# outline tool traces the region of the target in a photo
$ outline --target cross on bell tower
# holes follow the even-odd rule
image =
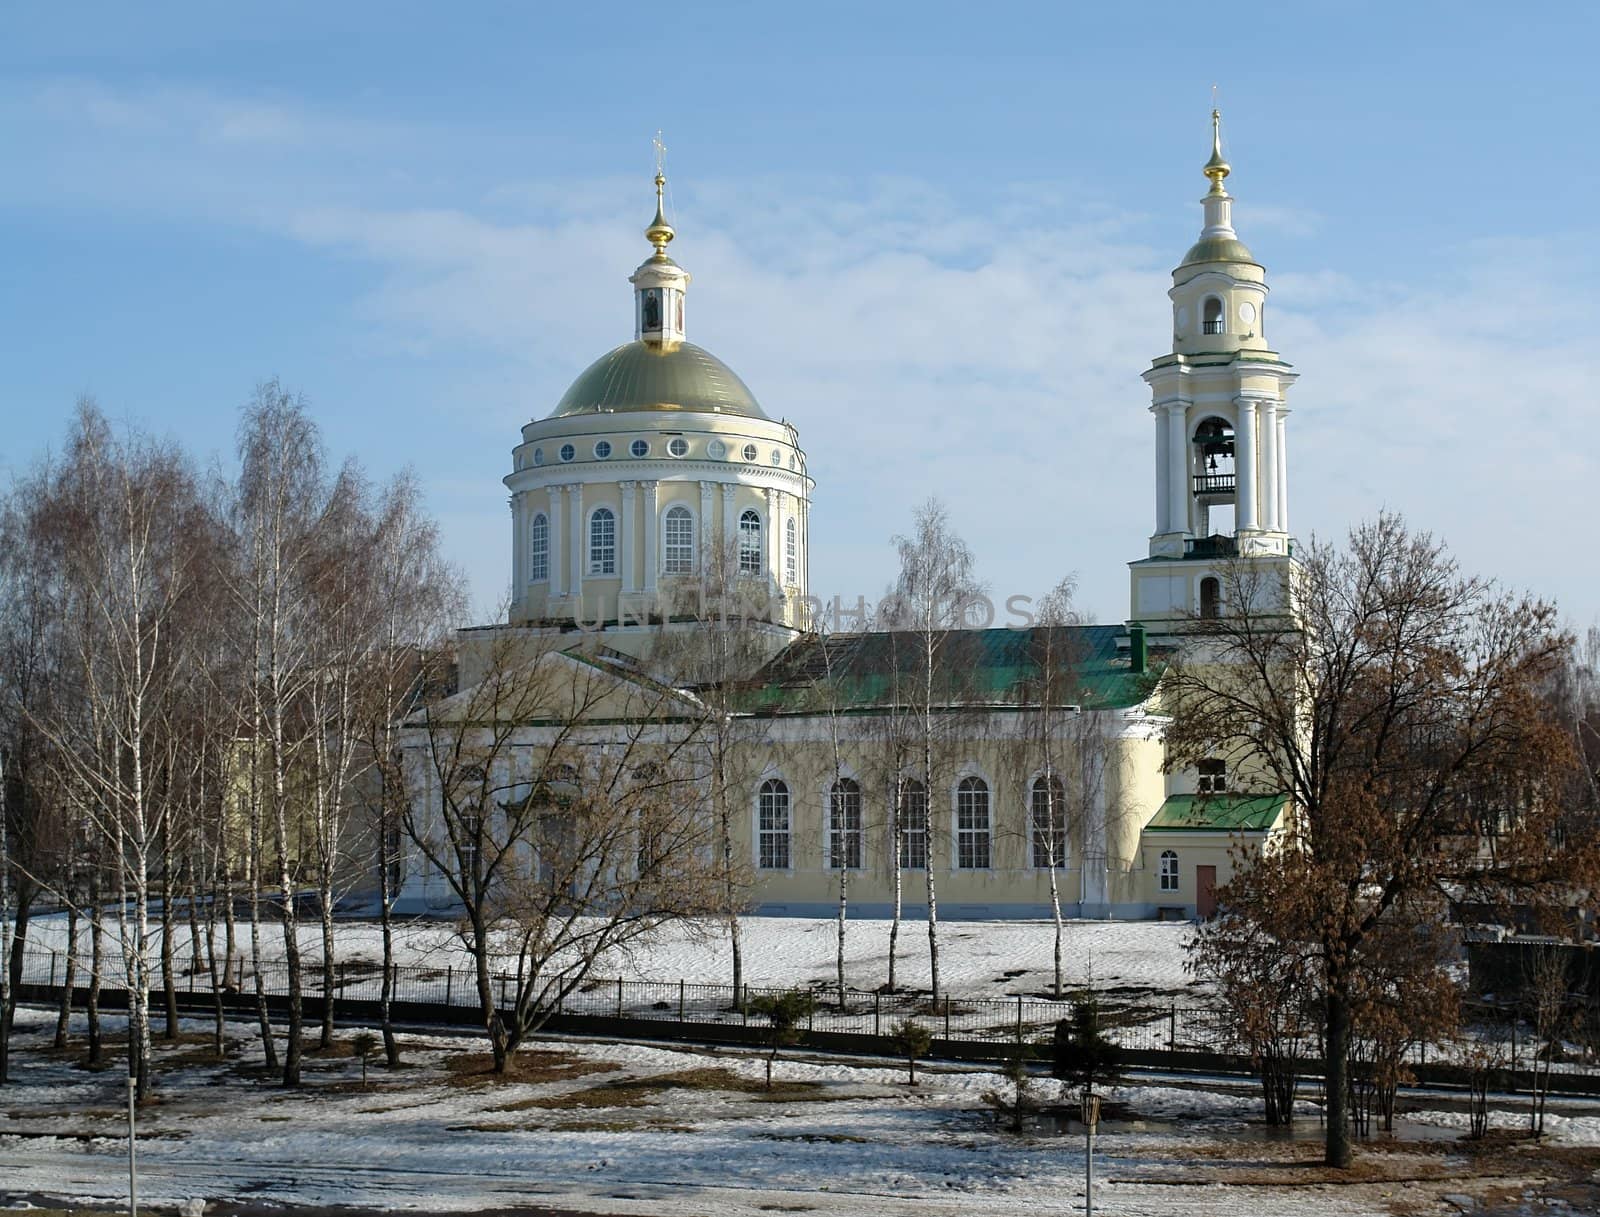
[[[1267,343],[1265,328],[1267,288],[1264,269],[1239,238],[1232,221],[1233,200],[1224,185],[1233,170],[1223,154],[1220,111],[1212,109],[1211,155],[1201,170],[1211,185],[1202,199],[1203,225],[1198,239],[1172,274],[1172,347],[1142,375],[1151,389],[1154,421],[1155,523],[1146,558],[1131,564],[1132,619],[1153,624],[1227,612],[1221,565],[1238,559],[1283,565],[1290,559],[1285,395],[1297,375]]]

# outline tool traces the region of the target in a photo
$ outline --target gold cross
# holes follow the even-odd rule
[[[657,176],[664,176],[664,167],[665,155],[667,150],[661,138],[662,133],[659,129],[652,141],[656,156]]]

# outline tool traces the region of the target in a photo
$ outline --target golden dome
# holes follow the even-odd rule
[[[703,349],[687,342],[666,345],[636,341],[619,346],[593,363],[571,385],[549,418],[613,411],[691,411],[767,419],[748,387],[727,365]]]

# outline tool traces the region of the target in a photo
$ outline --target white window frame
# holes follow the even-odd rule
[[[1179,860],[1176,851],[1169,849],[1163,851],[1159,856],[1158,888],[1161,893],[1172,893],[1180,890],[1180,877]]]
[[[1209,757],[1198,761],[1196,765],[1196,790],[1198,794],[1222,794],[1228,792],[1228,779],[1226,762],[1223,758]],[[1205,767],[1213,767],[1214,771],[1207,773]]]
[[[550,566],[550,534],[549,519],[544,511],[534,512],[529,524],[529,583],[548,582]]]
[[[993,784],[982,773],[969,771],[961,774],[951,791],[952,798],[953,834],[952,869],[959,871],[987,871],[993,869],[994,806]],[[962,821],[964,811],[963,798],[978,793],[969,788],[969,783],[977,783],[982,787],[984,819],[983,827],[963,828]]]
[[[799,568],[798,557],[798,531],[796,519],[791,514],[785,522],[785,566],[786,586],[799,587],[798,572]]]
[[[661,574],[678,576],[693,574],[697,568],[698,524],[694,510],[685,503],[676,502],[668,505],[661,515]],[[689,521],[687,548],[688,552],[687,562],[679,568],[673,566],[673,545],[669,528],[669,519],[679,512],[683,513]]]
[[[602,504],[597,506],[589,513],[586,525],[586,577],[609,578],[616,577],[619,566],[618,539],[618,518],[616,510],[607,505]],[[609,570],[604,559],[604,548],[596,545],[595,528],[603,512],[610,521],[609,549]]]
[[[755,832],[753,836],[755,850],[754,863],[758,871],[792,871],[794,862],[793,835],[793,796],[791,786],[778,774],[766,774],[756,788],[753,812]],[[778,799],[781,795],[783,824],[781,828],[767,826],[768,798]],[[773,847],[771,857],[775,858],[781,841],[782,865],[767,862],[769,841]]]
[[[759,511],[751,506],[740,510],[737,523],[738,574],[746,576],[759,576],[764,570],[765,523]],[[754,530],[749,530],[753,537],[753,544],[747,542],[746,520],[752,518],[755,522]]]
[[[1066,869],[1070,855],[1065,814],[1065,785],[1058,773],[1046,776],[1042,771],[1030,781],[1027,791],[1027,804],[1029,827],[1029,860],[1031,868],[1037,870],[1051,870],[1049,809],[1047,804],[1041,806],[1040,795],[1048,781],[1055,786],[1057,793],[1054,831],[1056,860],[1053,869],[1060,870]]]
[[[901,797],[900,818],[901,840],[896,845],[896,854],[901,870],[926,871],[928,858],[927,831],[929,824],[926,815],[927,792],[920,778],[913,774],[901,779],[899,793]],[[923,803],[923,814],[913,818],[909,816],[907,806],[913,785],[917,788]],[[911,837],[918,838],[921,849],[921,863],[915,865],[907,860],[908,856],[913,856],[911,850]],[[891,790],[891,798],[897,792]]]
[[[825,849],[825,867],[829,870],[862,870],[865,865],[865,840],[862,785],[854,776],[843,771],[836,780],[828,784],[823,793],[827,817]],[[853,796],[854,809],[848,804]],[[844,802],[841,822],[841,798]]]

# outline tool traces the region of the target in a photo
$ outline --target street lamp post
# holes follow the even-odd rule
[[[1093,1193],[1094,1185],[1093,1164],[1094,1142],[1100,1107],[1100,1097],[1087,1089],[1081,1099],[1081,1117],[1084,1124],[1086,1137],[1085,1174],[1086,1183],[1085,1192],[1085,1217],[1093,1217],[1094,1208]]]

